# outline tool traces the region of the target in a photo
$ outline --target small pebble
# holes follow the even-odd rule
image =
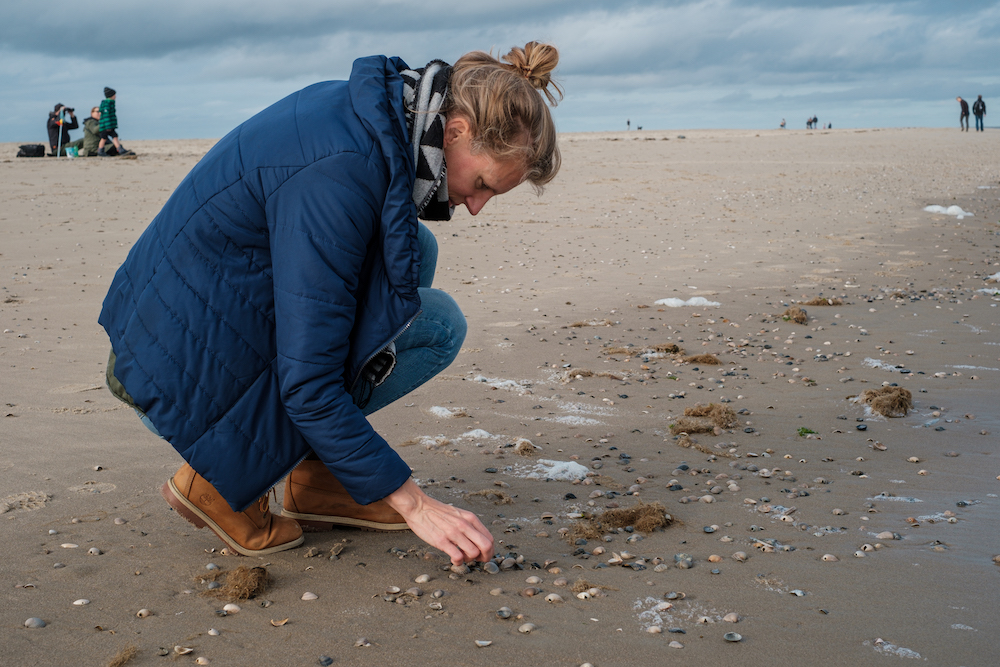
[[[329,656],[321,655],[318,659],[318,663],[323,667],[329,667],[333,663],[333,659]]]
[[[207,588],[210,590],[221,588],[221,583],[217,581],[212,581],[207,584]]]
[[[47,624],[40,618],[36,617],[32,617],[24,620],[24,626],[27,628],[44,628]]]
[[[207,568],[205,569],[212,571],[221,569],[219,567],[219,566],[214,563],[208,563],[205,567]]]
[[[58,534],[58,531],[54,529],[50,529],[48,532],[49,535],[54,535]]]

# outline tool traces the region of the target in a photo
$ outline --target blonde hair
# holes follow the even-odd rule
[[[484,151],[497,161],[516,160],[522,162],[525,168],[525,178],[539,191],[556,176],[561,163],[555,127],[545,100],[554,107],[563,90],[552,80],[551,75],[558,62],[558,51],[554,46],[530,41],[523,47],[514,47],[499,60],[486,52],[476,51],[465,54],[453,65],[445,114],[459,113],[471,124],[474,150]]]

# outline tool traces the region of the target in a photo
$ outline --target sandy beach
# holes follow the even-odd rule
[[[131,142],[138,159],[16,159],[16,144],[0,144],[0,643],[2,665],[104,665],[134,646],[130,665],[553,665],[765,664],[978,666],[997,664],[1000,494],[1000,132],[962,133],[955,129],[654,131],[561,135],[564,169],[540,198],[524,185],[472,217],[462,208],[450,222],[429,223],[441,246],[435,285],[453,295],[469,319],[468,336],[459,358],[445,373],[371,418],[430,494],[480,514],[509,570],[460,574],[410,533],[386,534],[344,530],[307,535],[304,546],[261,559],[226,555],[216,535],[189,525],[163,501],[158,490],[182,459],[110,394],[103,381],[110,343],[96,320],[109,283],[134,242],[212,140]],[[208,579],[241,566],[265,566],[273,580],[268,589],[225,616]],[[588,518],[641,503],[662,503],[673,524],[650,532],[605,526],[588,540],[573,533]],[[912,393],[906,416],[883,417],[855,397],[886,387]],[[711,404],[720,421],[698,430],[684,411]],[[959,207],[965,216],[923,210],[929,206]]]

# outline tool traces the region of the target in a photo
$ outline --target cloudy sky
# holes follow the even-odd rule
[[[209,0],[46,2],[0,0],[0,141],[45,141],[45,117],[57,101],[86,111],[100,102],[104,85],[117,89],[120,130],[123,139],[218,137],[278,99],[313,82],[347,77],[354,57],[373,54],[399,55],[415,68],[436,57],[451,61],[471,49],[503,50],[532,39],[553,42],[562,52],[558,75],[568,94],[555,113],[560,131],[624,130],[626,119],[647,129],[775,128],[783,117],[797,129],[813,114],[837,127],[954,126],[958,116],[957,94],[972,100],[981,93],[988,105],[987,125],[1000,125],[1000,3],[971,0],[903,0],[884,2],[808,0],[702,0],[698,1],[560,0],[453,1]]]

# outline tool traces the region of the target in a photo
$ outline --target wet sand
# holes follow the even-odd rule
[[[446,373],[373,417],[373,424],[399,449],[429,493],[478,513],[497,538],[498,554],[523,555],[523,569],[450,577],[443,560],[411,535],[348,531],[307,535],[305,546],[262,559],[222,555],[219,539],[186,523],[161,500],[158,487],[180,466],[180,457],[116,401],[102,384],[109,342],[96,320],[107,286],[130,246],[212,141],[132,142],[139,159],[15,159],[16,144],[0,144],[0,364],[0,520],[2,665],[107,664],[123,647],[137,647],[133,665],[178,663],[315,665],[325,655],[336,665],[483,664],[617,665],[763,663],[993,665],[1000,628],[995,609],[999,554],[1000,314],[989,277],[1000,272],[1000,134],[921,129],[810,131],[679,131],[563,135],[564,170],[540,199],[524,186],[471,217],[461,210],[450,223],[431,223],[441,249],[435,285],[452,293],[470,320],[465,348]],[[651,534],[617,532],[576,545],[559,536],[578,517],[639,503],[662,502],[675,523]],[[274,586],[227,617],[216,615],[224,602],[201,595],[209,562],[224,570],[266,564]],[[739,420],[728,428],[694,435],[691,448],[669,428],[686,409],[711,403],[732,408]],[[914,409],[904,418],[879,417],[849,398],[888,382],[912,391]],[[529,477],[541,459],[581,464],[591,471],[583,483]],[[422,573],[424,596],[404,604],[383,599],[390,585],[407,590]],[[781,319],[788,307],[822,297],[842,305],[808,306],[804,325]],[[670,344],[690,355],[715,354],[720,365],[691,362],[653,348]],[[559,578],[600,586],[602,595],[581,601]],[[720,305],[671,307],[655,301],[695,297]],[[924,212],[927,205],[960,206],[972,218]],[[540,596],[521,597],[529,576],[540,576]],[[514,502],[497,506],[479,490],[504,491]],[[515,453],[518,438],[541,448],[533,457]],[[669,592],[685,593],[669,610],[655,610]],[[690,570],[673,566],[678,553],[692,556]],[[23,627],[30,616],[45,620],[45,628]],[[496,618],[505,605],[515,617]]]

